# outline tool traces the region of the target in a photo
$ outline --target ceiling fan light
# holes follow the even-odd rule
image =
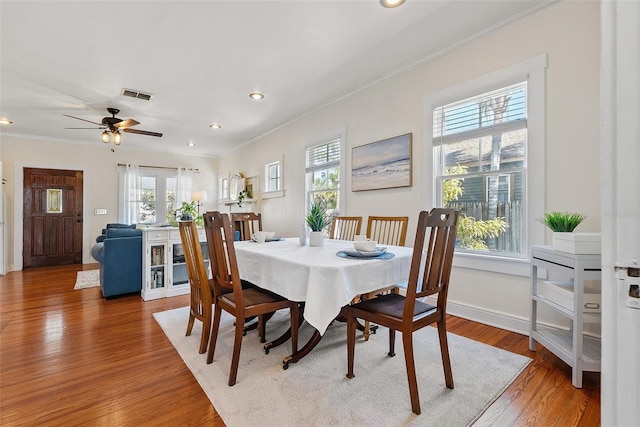
[[[122,134],[118,131],[114,131],[113,134],[114,139],[113,141],[116,146],[118,146],[121,144],[122,140]]]
[[[101,135],[101,141],[104,143],[109,143],[110,141],[110,134],[106,129]]]

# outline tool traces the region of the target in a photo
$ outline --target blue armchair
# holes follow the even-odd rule
[[[122,228],[106,228],[104,232],[104,238],[98,238],[99,242],[93,247],[91,253],[93,258],[100,263],[100,283],[104,298],[110,299],[118,295],[142,291],[142,231],[138,229]]]

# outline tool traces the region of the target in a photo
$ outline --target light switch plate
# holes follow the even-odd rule
[[[107,210],[105,209],[95,209],[94,212],[95,215],[105,215],[107,214]]]

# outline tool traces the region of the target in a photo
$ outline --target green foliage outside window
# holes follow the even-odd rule
[[[504,218],[497,218],[489,220],[478,220],[461,213],[457,226],[457,233],[458,247],[463,248],[477,250],[489,250],[485,240],[486,238],[494,238],[505,232],[509,225],[504,220]],[[448,206],[450,202],[456,201],[464,192],[463,182],[465,178],[444,179],[442,186],[442,194],[444,208]],[[459,175],[467,173],[467,167],[461,165],[457,165],[446,170],[446,175]]]

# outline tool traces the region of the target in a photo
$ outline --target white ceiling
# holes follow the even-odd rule
[[[156,1],[0,1],[0,6],[0,116],[13,120],[13,125],[0,127],[0,136],[15,135],[99,145],[100,130],[70,130],[65,127],[93,127],[90,123],[62,116],[68,114],[98,123],[107,115],[106,107],[120,108],[119,118],[139,120],[138,129],[164,133],[161,138],[125,133],[121,150],[127,147],[214,156],[222,155],[273,130],[404,69],[435,56],[549,3],[538,0],[459,1],[409,0],[397,9],[384,9],[377,0],[330,1]],[[121,96],[123,87],[153,94],[150,102]],[[265,99],[254,102],[247,95],[255,90],[264,93]],[[222,125],[221,130],[208,128],[214,121]],[[189,140],[197,145],[187,147]]]

